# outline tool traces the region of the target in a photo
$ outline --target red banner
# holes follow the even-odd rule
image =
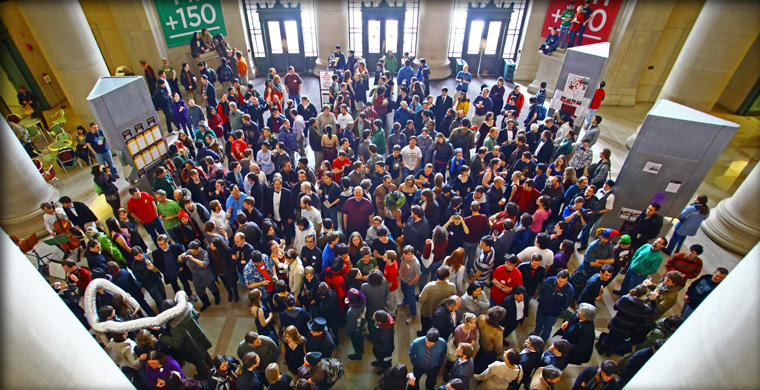
[[[607,42],[613,25],[621,4],[621,0],[591,0],[591,6],[592,12],[590,20],[583,35],[583,43],[587,44]],[[551,27],[559,28],[561,20],[560,18],[562,13],[567,7],[569,2],[566,0],[550,0],[548,9],[541,35],[542,37],[546,37],[549,33]],[[583,1],[575,1],[575,8],[583,5]]]

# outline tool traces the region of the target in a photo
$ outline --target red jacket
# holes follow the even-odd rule
[[[505,101],[509,102],[513,96],[514,97],[516,98],[516,105],[518,108],[517,116],[519,116],[521,110],[524,104],[525,98],[523,94],[519,92],[519,95],[515,95],[514,91],[512,91],[508,96],[507,100]]]
[[[75,271],[70,274],[75,276],[79,279],[75,283],[80,293],[84,293],[91,280],[91,276],[90,272],[86,269],[81,267],[77,267]],[[71,284],[74,284],[73,280],[67,277],[67,281]]]
[[[534,188],[530,191],[524,191],[524,185],[521,185],[515,193],[513,201],[516,203],[521,214],[526,212],[532,215],[536,211],[537,207],[536,201],[541,195],[539,191]]]

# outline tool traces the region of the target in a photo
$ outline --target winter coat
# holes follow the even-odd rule
[[[642,300],[628,295],[621,297],[612,307],[618,311],[610,322],[608,326],[610,333],[624,339],[628,338],[636,332],[640,326],[646,322],[644,316],[652,314],[654,310]]]
[[[576,314],[569,320],[569,323],[563,334],[563,338],[570,343],[570,351],[568,354],[568,363],[579,365],[584,364],[590,361],[593,351],[594,343],[596,339],[594,321],[583,321],[582,323]]]
[[[207,350],[212,347],[212,343],[204,333],[197,321],[199,314],[196,310],[192,309],[171,321],[165,326],[169,333],[161,335],[159,339],[165,345],[178,349],[185,360],[192,362],[198,362],[208,355]]]

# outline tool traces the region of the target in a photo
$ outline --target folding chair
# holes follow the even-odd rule
[[[64,132],[57,134],[55,139],[56,143],[57,141],[68,140],[72,140],[72,139],[71,135],[65,132]]]
[[[61,134],[66,133],[63,129],[60,124],[53,124],[48,130],[48,132],[54,140],[59,134]]]
[[[79,164],[80,168],[82,168],[81,162],[76,158],[74,151],[70,148],[66,148],[58,151],[57,158],[59,163],[66,173],[67,172],[66,167],[67,164],[71,164],[71,168]]]
[[[36,126],[30,126],[26,128],[29,135],[32,140],[36,137],[42,136],[45,141],[45,143],[49,143],[49,141],[47,138],[46,134],[42,131]]]
[[[55,183],[63,183],[56,177],[55,166],[51,165],[43,175],[43,178],[48,182],[55,187],[57,187]]]
[[[66,123],[65,114],[63,109],[59,109],[56,113],[54,113],[52,117],[51,116],[53,126],[54,125],[60,125]]]
[[[49,262],[53,259],[49,259],[52,255],[52,253],[43,256],[38,253],[34,247],[36,246],[39,241],[35,233],[32,233],[29,237],[23,240],[16,236],[11,237],[14,242],[24,254],[36,260],[39,272],[44,275],[49,274]]]

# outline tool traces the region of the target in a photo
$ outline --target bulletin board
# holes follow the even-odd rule
[[[130,154],[138,171],[138,176],[144,175],[145,170],[165,160],[168,150],[167,144],[157,123],[154,116],[145,119],[144,123],[148,126],[144,126],[142,121],[136,124],[130,129],[124,130],[122,133],[124,137]]]

